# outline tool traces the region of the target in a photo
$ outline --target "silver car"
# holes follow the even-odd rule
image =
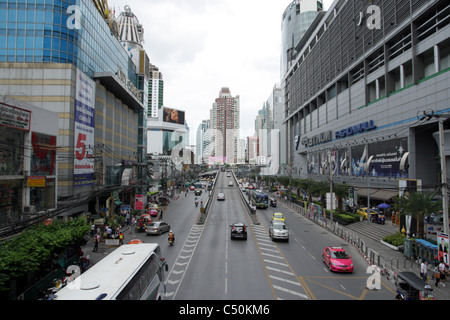
[[[170,230],[170,225],[163,221],[154,221],[148,225],[146,229],[146,233],[149,235],[159,235],[165,232],[171,231]]]
[[[218,193],[217,198],[217,200],[221,200],[224,201],[225,199],[225,194],[223,193]]]
[[[289,228],[287,227],[285,223],[271,223],[271,225],[269,229],[269,235],[273,241],[274,240],[277,239],[289,241]]]

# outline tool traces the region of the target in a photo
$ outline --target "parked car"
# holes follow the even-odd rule
[[[149,235],[160,234],[170,231],[170,225],[163,221],[154,221],[148,225],[146,229],[146,233]]]
[[[350,256],[347,253],[342,247],[325,247],[322,254],[323,261],[329,268],[331,271],[342,272],[353,272],[354,266]]]
[[[235,223],[231,225],[230,224],[231,230],[231,239],[235,239],[237,238],[247,240],[247,232],[246,225],[242,223]]]
[[[289,241],[289,229],[286,225],[285,223],[281,223],[273,221],[270,226],[269,231],[269,235],[273,241],[274,240],[277,239]]]
[[[225,194],[223,193],[218,193],[217,198],[217,200],[221,200],[224,201],[225,199]]]

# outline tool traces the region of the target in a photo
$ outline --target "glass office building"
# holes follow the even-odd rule
[[[58,205],[62,199],[76,201],[72,207],[81,206],[84,201],[95,194],[100,197],[100,208],[85,208],[81,211],[98,211],[102,206],[114,207],[112,203],[107,203],[114,190],[113,203],[132,198],[132,184],[136,182],[131,179],[124,182],[122,175],[126,167],[131,170],[136,166],[141,151],[139,147],[146,144],[145,130],[140,127],[146,125],[145,113],[148,82],[142,81],[145,63],[135,64],[119,40],[117,24],[113,16],[108,16],[99,10],[92,0],[0,0],[0,93],[17,100],[30,102],[37,106],[58,113],[57,157],[58,161]],[[122,166],[118,177],[109,174],[117,166]],[[109,189],[112,181],[120,181],[115,190]],[[123,197],[122,193],[126,188],[129,193]],[[147,59],[144,52],[142,59]],[[106,195],[103,199],[102,189]]]
[[[70,63],[92,78],[94,73],[100,71],[112,71],[116,72],[119,64],[122,70],[127,71],[128,77],[136,87],[136,67],[113,34],[101,14],[90,0],[0,0],[0,62],[36,62]],[[74,5],[78,6],[80,10],[80,29],[76,28],[74,21],[76,13],[67,8]]]
[[[281,78],[283,78],[287,71],[291,66],[296,57],[297,52],[296,47],[300,40],[304,37],[308,30],[322,10],[323,6],[323,0],[293,0],[288,6],[283,13],[281,26],[282,34],[281,70]]]

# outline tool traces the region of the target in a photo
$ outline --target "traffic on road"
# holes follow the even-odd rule
[[[232,174],[219,172],[212,190],[196,195],[195,188],[171,203],[165,213],[163,222],[155,219],[147,227],[147,232],[135,232],[132,237],[145,243],[157,243],[168,266],[168,270],[165,277],[165,290],[164,299],[175,300],[392,300],[395,296],[395,285],[380,278],[375,278],[366,261],[355,249],[343,240],[307,219],[279,204],[256,210],[257,224],[251,218],[248,209],[248,195]],[[197,224],[201,209],[195,206],[195,200],[206,203],[208,198],[212,199],[208,207],[208,213],[205,221],[202,225]],[[168,242],[168,233],[170,229],[177,237],[172,247]]]

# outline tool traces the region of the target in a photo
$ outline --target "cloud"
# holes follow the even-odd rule
[[[186,118],[191,131],[191,142],[195,141],[196,130],[201,121],[209,118],[209,112],[222,87],[229,87],[233,95],[239,95],[241,99],[241,124],[242,132],[254,132],[254,119],[269,96],[274,85],[280,81],[281,18],[284,11],[293,0],[151,0],[110,0],[110,5],[116,7],[116,13],[128,4],[143,26],[145,34],[145,48],[151,60],[161,71],[165,82],[164,95],[165,105],[186,111]]]

